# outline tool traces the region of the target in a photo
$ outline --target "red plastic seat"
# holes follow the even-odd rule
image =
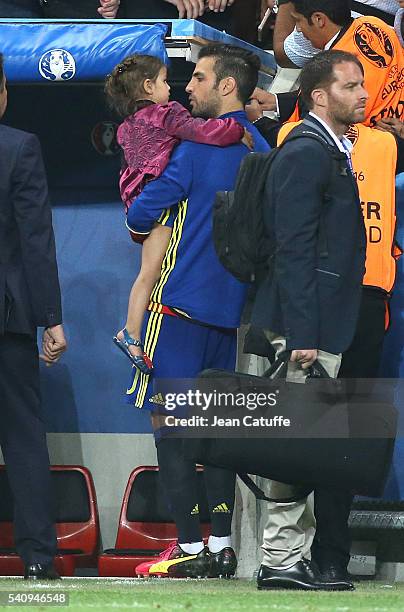
[[[99,558],[98,564],[99,576],[134,577],[136,566],[146,561],[151,560],[167,547],[169,543],[177,537],[176,527],[168,511],[159,483],[158,466],[140,466],[133,470],[127,483],[120,514],[115,548],[105,551]],[[198,466],[198,481],[200,489],[199,506],[203,537],[208,538],[210,531],[210,522],[203,479],[203,468]]]
[[[95,489],[91,473],[87,468],[80,466],[51,466],[52,485],[54,498],[58,550],[54,565],[62,576],[73,576],[76,567],[96,567],[100,544],[99,521]],[[24,569],[23,563],[15,551],[13,535],[13,502],[4,466],[0,466],[0,576],[23,575]]]

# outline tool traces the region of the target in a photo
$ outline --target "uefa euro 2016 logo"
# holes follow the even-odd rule
[[[121,151],[116,139],[116,134],[118,127],[116,123],[109,121],[104,121],[96,124],[92,130],[91,137],[92,145],[99,154],[105,156],[112,156],[116,155]]]
[[[355,43],[361,54],[365,56],[365,58],[380,68],[388,68],[392,63],[394,56],[394,49],[393,44],[386,32],[372,23],[364,22],[357,27],[355,31],[354,38]]]
[[[75,74],[76,69],[74,57],[67,51],[63,49],[52,49],[43,54],[39,62],[39,71],[42,77],[48,80],[55,81],[66,81],[71,79]]]

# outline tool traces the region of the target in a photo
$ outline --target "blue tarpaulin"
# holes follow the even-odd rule
[[[134,53],[142,53],[157,56],[167,63],[167,56],[164,43],[164,37],[167,31],[167,26],[163,24],[143,24],[104,22],[90,23],[86,22],[70,23],[57,23],[36,21],[25,21],[13,22],[2,20],[0,26],[1,50],[5,57],[7,77],[9,82],[29,82],[100,81],[125,57]]]

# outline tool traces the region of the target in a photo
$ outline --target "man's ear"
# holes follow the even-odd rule
[[[328,23],[329,22],[329,18],[323,13],[319,11],[317,11],[311,15],[311,23],[319,29],[323,29]]]
[[[313,102],[315,106],[321,107],[325,107],[327,102],[327,93],[325,89],[320,89],[320,88],[312,91],[311,96]]]
[[[237,91],[237,86],[236,82],[234,78],[229,76],[223,79],[222,80],[219,85],[219,90],[221,94],[221,95],[226,96],[231,94]]]

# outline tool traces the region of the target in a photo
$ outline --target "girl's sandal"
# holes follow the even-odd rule
[[[128,357],[135,367],[139,369],[142,373],[147,374],[152,374],[153,366],[152,362],[146,353],[143,352],[144,355],[132,355],[128,348],[131,346],[135,346],[140,348],[143,350],[143,343],[139,339],[135,339],[130,336],[126,328],[123,329],[124,341],[121,340],[116,336],[113,337],[113,341],[120,350]]]

